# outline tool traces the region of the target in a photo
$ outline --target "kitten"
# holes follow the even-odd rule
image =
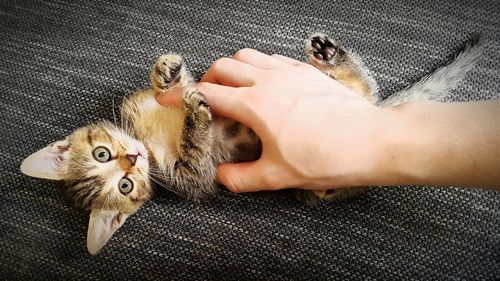
[[[21,165],[21,170],[24,174],[35,177],[63,181],[70,198],[76,206],[90,212],[86,246],[91,254],[96,254],[130,215],[136,212],[152,194],[152,185],[156,183],[166,187],[186,199],[200,201],[214,194],[218,188],[215,175],[216,165],[225,162],[253,161],[259,158],[262,150],[260,140],[252,130],[232,120],[213,117],[203,95],[191,86],[194,82],[181,56],[174,54],[169,54],[160,57],[152,68],[150,75],[152,88],[137,91],[125,99],[121,109],[122,128],[104,120],[78,129],[63,139],[49,145],[26,158]],[[438,99],[455,87],[469,69],[474,61],[480,54],[479,44],[471,44],[447,66],[440,68],[411,87],[393,95],[385,100],[379,101],[377,95],[378,85],[358,56],[324,34],[316,33],[307,40],[306,51],[313,65],[332,78],[349,87],[368,100],[380,106],[394,105],[417,99],[433,100]],[[351,188],[326,191],[296,191],[299,198],[312,205],[319,202],[350,197],[360,192],[364,188]],[[182,108],[162,106],[155,101],[157,92],[176,87],[183,91]]]

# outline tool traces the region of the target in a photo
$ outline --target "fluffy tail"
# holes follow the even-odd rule
[[[438,101],[452,90],[456,88],[458,84],[465,76],[467,72],[473,68],[476,61],[482,52],[483,38],[478,35],[466,45],[464,49],[449,63],[437,69],[414,84],[405,89],[390,96],[384,100],[379,101],[376,105],[383,107],[388,107],[416,100],[431,100]]]

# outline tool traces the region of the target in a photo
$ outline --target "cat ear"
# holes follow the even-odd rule
[[[122,226],[129,215],[115,211],[97,209],[91,211],[88,228],[87,239],[87,248],[90,254],[93,255],[97,254],[102,247],[104,246],[114,233],[114,232]]]
[[[63,179],[64,171],[65,170],[68,157],[68,150],[70,145],[67,138],[63,140],[55,142],[27,157],[22,163],[20,169],[23,174],[33,177],[55,180],[59,180]]]

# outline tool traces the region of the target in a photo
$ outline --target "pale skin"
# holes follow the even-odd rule
[[[425,101],[412,102],[389,108],[376,107],[346,87],[328,77],[312,66],[280,55],[267,55],[252,49],[243,49],[230,58],[222,58],[212,64],[197,86],[205,96],[214,114],[236,120],[253,129],[262,140],[263,150],[261,158],[254,162],[221,164],[218,168],[218,180],[233,192],[248,192],[289,188],[299,188],[316,190],[360,186],[425,185],[474,187],[500,190],[500,100],[460,103],[441,103]],[[157,100],[162,104],[180,104],[180,93],[169,92],[158,96]]]

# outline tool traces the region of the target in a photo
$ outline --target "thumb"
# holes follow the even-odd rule
[[[260,161],[252,161],[254,162],[231,163],[222,164],[217,167],[217,180],[232,192],[238,193],[243,192],[251,192],[269,189],[266,185],[266,182],[264,170]]]

